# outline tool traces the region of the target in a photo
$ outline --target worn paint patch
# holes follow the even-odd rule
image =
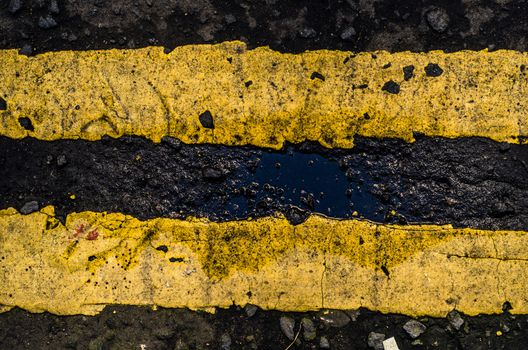
[[[322,308],[351,308],[364,307],[375,310],[408,314],[442,316],[454,308],[469,314],[500,312],[504,302],[509,301],[517,313],[528,313],[525,287],[528,276],[527,236],[525,232],[455,229],[450,226],[420,225],[384,225],[358,220],[337,220],[313,215],[303,224],[292,226],[281,216],[251,220],[216,223],[194,218],[186,220],[161,218],[143,221],[122,214],[86,212],[69,214],[64,225],[55,219],[53,207],[46,207],[40,212],[23,216],[13,209],[0,211],[0,275],[4,276],[0,289],[0,304],[3,310],[16,306],[35,312],[46,311],[61,314],[95,314],[108,304],[158,305],[168,307],[209,308],[251,303],[263,308],[301,311]]]
[[[240,42],[228,42],[217,45],[192,45],[179,47],[166,55],[160,46],[133,50],[77,51],[54,52],[30,57],[19,55],[16,50],[0,50],[0,95],[6,100],[7,109],[0,112],[0,134],[14,138],[30,136],[45,140],[76,139],[97,140],[104,136],[139,135],[158,142],[164,136],[176,137],[187,143],[208,143],[279,148],[286,142],[317,141],[328,147],[353,148],[354,136],[393,137],[413,142],[413,133],[446,137],[482,136],[498,141],[516,143],[528,136],[527,123],[526,74],[527,54],[509,50],[447,53],[436,51],[425,53],[390,53],[383,51],[353,54],[349,52],[321,50],[296,54],[279,53],[265,47],[249,50]],[[414,66],[412,78],[404,72]]]

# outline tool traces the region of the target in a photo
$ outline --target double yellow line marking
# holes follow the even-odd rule
[[[220,44],[183,46],[166,55],[162,48],[152,47],[146,49],[48,53],[28,58],[12,50],[0,51],[0,135],[14,138],[33,137],[44,140],[71,139],[97,140],[105,136],[139,135],[157,142],[164,136],[176,137],[187,143],[208,143],[281,148],[284,142],[317,141],[328,147],[353,148],[355,137],[399,138],[412,143],[414,133],[450,138],[476,136],[512,143],[522,142],[528,135],[527,54],[513,51],[441,53],[353,53],[321,50],[294,55],[275,52],[267,48],[248,50],[240,41]],[[108,304],[146,304],[174,307],[208,308],[253,303],[265,308],[301,311],[320,308],[351,308],[364,307],[385,312],[440,316],[455,308],[469,314],[499,312],[505,300],[513,304],[513,312],[527,313],[528,243],[526,232],[464,229],[430,225],[383,225],[357,220],[334,220],[314,215],[301,225],[292,226],[281,216],[219,224],[197,219],[182,220],[160,219],[142,221],[124,215],[87,212],[69,215],[64,226],[57,220],[51,207],[24,217],[12,209],[0,211],[0,308],[19,306],[32,311],[49,311],[60,314],[95,314]]]

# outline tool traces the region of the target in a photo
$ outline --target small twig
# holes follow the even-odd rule
[[[293,340],[285,349],[286,350],[288,350],[294,345],[298,338],[302,329],[302,323],[300,323],[299,328],[299,329]]]

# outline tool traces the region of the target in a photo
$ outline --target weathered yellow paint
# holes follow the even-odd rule
[[[46,207],[42,211],[28,215],[21,215],[14,209],[0,210],[0,311],[18,306],[34,312],[47,311],[59,314],[95,314],[108,304],[154,305],[168,307],[209,308],[251,303],[263,308],[301,311],[322,308],[352,309],[360,307],[383,311],[417,315],[443,316],[454,308],[471,315],[500,312],[504,302],[509,300],[515,313],[528,313],[526,289],[528,279],[528,237],[526,232],[456,229],[450,226],[420,225],[382,225],[356,219],[338,220],[313,215],[303,224],[293,227],[281,215],[253,220],[215,223],[200,219],[183,220],[162,218],[142,221],[126,215],[88,212],[69,214],[64,225],[55,218],[53,207]]]
[[[216,45],[194,45],[179,47],[167,55],[160,46],[131,50],[119,50],[47,53],[33,57],[19,56],[16,50],[0,50],[0,95],[8,102],[8,109],[0,112],[0,135],[16,138],[30,136],[45,140],[76,139],[97,140],[104,136],[139,135],[158,142],[164,136],[173,136],[187,143],[209,143],[280,148],[284,142],[318,141],[326,147],[352,147],[356,135],[381,138],[392,137],[412,142],[414,133],[451,138],[469,136],[487,137],[497,141],[516,143],[528,136],[527,72],[521,68],[528,63],[528,53],[502,50],[493,52],[481,51],[410,53],[389,53],[384,51],[353,54],[349,52],[320,50],[298,54],[279,53],[265,47],[248,51],[242,42],[227,42]],[[215,129],[207,129],[201,126],[199,115],[206,111],[212,112]],[[426,76],[424,69],[429,63],[439,64],[444,73],[437,77]],[[381,89],[390,80],[400,84],[400,94],[391,94]],[[22,117],[30,118],[35,131],[26,131],[17,120]],[[405,82],[402,68],[414,64],[414,77]],[[324,81],[311,75],[315,71],[324,76]]]

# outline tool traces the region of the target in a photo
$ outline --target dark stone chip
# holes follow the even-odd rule
[[[212,114],[208,110],[199,115],[199,120],[201,124],[204,128],[214,129],[214,125],[213,118]]]
[[[19,11],[22,7],[23,3],[22,4],[22,0],[10,0],[9,3],[8,7],[8,11],[12,14],[14,14]]]
[[[19,123],[25,130],[30,131],[34,131],[34,127],[32,123],[31,119],[30,119],[26,117],[22,117],[18,119]]]
[[[45,17],[40,17],[38,21],[38,26],[42,29],[50,29],[55,27],[58,25],[54,18],[50,15],[49,15]]]
[[[33,52],[31,45],[27,44],[26,44],[22,46],[22,47],[19,51],[19,53],[20,55],[31,56]]]
[[[398,94],[400,91],[400,85],[397,83],[391,80],[387,82],[386,82],[382,88],[382,90],[392,94]]]
[[[307,220],[310,215],[310,212],[308,211],[295,206],[290,206],[285,215],[287,220],[293,225],[297,225],[301,224]]]
[[[202,175],[204,179],[211,180],[220,180],[225,177],[225,176],[224,172],[220,169],[211,167],[207,167],[203,169],[202,170]]]
[[[182,262],[185,260],[182,258],[178,258],[172,257],[168,260],[171,262]]]
[[[165,144],[171,148],[176,151],[179,151],[182,147],[182,142],[179,140],[178,139],[166,136],[163,136],[161,140],[162,143]]]
[[[389,277],[390,277],[390,275],[389,271],[385,265],[383,265],[382,264],[381,269],[386,276]]]
[[[415,67],[412,65],[408,65],[403,68],[404,78],[405,81],[407,81],[411,79],[412,78],[414,74],[413,74]]]
[[[96,259],[96,256],[92,255],[88,257],[88,261],[92,261]]]
[[[168,247],[165,245],[161,245],[157,247],[156,250],[161,251],[165,253],[169,252],[168,251]]]
[[[509,313],[513,308],[510,302],[509,301],[505,301],[502,306],[502,311],[505,313]]]
[[[314,72],[312,73],[310,78],[313,80],[317,78],[318,79],[323,80],[321,81],[325,81],[325,77],[321,74],[318,72]]]
[[[26,215],[35,212],[39,210],[39,206],[37,201],[31,201],[26,203],[25,203],[20,210],[20,213]]]
[[[49,12],[53,14],[59,14],[60,12],[60,11],[57,0],[51,0],[49,5],[48,8]]]
[[[6,110],[7,108],[7,103],[1,96],[0,98],[0,110]]]
[[[443,72],[443,71],[439,66],[438,64],[430,63],[424,68],[424,69],[427,76],[432,77],[436,77],[440,76]]]
[[[252,85],[253,83],[251,80],[244,83],[245,87],[248,87]]]

